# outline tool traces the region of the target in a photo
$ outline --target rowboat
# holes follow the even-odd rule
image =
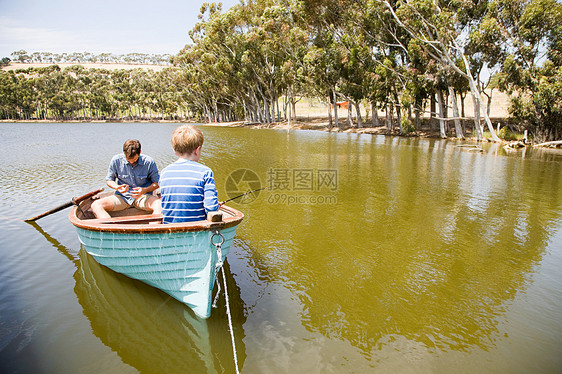
[[[162,224],[162,216],[150,215],[133,207],[117,212],[111,212],[111,218],[103,219],[96,219],[90,208],[93,200],[112,194],[109,192],[93,196],[82,201],[69,212],[69,219],[76,228],[80,241],[85,249],[98,263],[107,267],[114,271],[139,280],[163,291],[191,308],[197,316],[205,319],[210,317],[213,292],[217,271],[225,260],[237,229],[244,216],[241,212],[223,205],[217,214],[203,221],[168,224]]]

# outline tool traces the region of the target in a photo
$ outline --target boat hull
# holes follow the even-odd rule
[[[93,231],[77,228],[78,236],[85,249],[98,263],[127,276],[144,282],[161,290],[190,307],[199,317],[206,318],[210,317],[212,292],[214,286],[218,256],[216,247],[210,242],[215,231],[201,231],[162,233],[138,233],[128,234],[98,231]],[[236,232],[236,226],[220,230],[221,235],[225,238],[221,248],[221,261],[225,260]],[[213,238],[213,242],[220,242],[219,238]]]

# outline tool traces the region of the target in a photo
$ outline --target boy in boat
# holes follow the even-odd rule
[[[133,206],[143,210],[149,211],[155,214],[161,214],[161,206],[160,199],[151,193],[158,188],[159,174],[155,161],[149,156],[141,154],[141,143],[137,140],[127,140],[123,146],[123,153],[114,156],[111,160],[106,178],[106,185],[117,191],[114,195],[102,198],[93,202],[91,208],[97,218],[111,218],[108,212],[123,210]]]
[[[177,161],[163,169],[159,183],[160,187],[163,219],[163,223],[173,223],[205,220],[208,212],[219,210],[219,206],[213,171],[208,167],[199,163],[204,138],[202,132],[194,125],[182,125],[173,132],[171,142],[175,154],[179,157]]]

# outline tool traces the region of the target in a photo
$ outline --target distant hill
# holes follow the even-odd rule
[[[113,70],[120,69],[140,69],[156,71],[160,71],[167,67],[171,67],[168,65],[136,64],[112,63],[29,63],[11,62],[8,66],[2,67],[2,70],[8,71],[10,70],[25,69],[33,67],[47,67],[53,65],[58,65],[62,69],[71,66],[78,65],[82,66],[87,69],[94,69],[92,68],[101,69]]]

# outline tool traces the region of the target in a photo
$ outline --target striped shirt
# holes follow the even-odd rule
[[[207,212],[218,210],[218,206],[217,193],[213,173],[210,168],[192,160],[179,159],[179,160],[168,166],[161,173],[159,184],[160,188],[163,218],[163,223],[172,223],[205,220]]]

